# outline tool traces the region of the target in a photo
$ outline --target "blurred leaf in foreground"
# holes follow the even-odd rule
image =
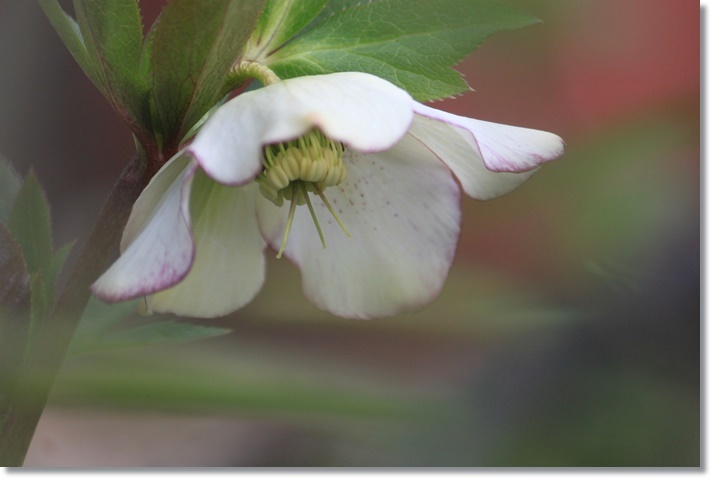
[[[139,323],[127,321],[136,313],[140,300],[106,304],[92,297],[89,302],[83,315],[69,351],[70,356],[91,352],[169,343],[174,343],[205,339],[229,333],[230,329],[200,325],[176,320],[156,320],[143,318]]]

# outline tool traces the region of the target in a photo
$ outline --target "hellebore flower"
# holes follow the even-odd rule
[[[364,73],[336,73],[280,81],[229,100],[208,119],[191,144],[163,167],[137,200],[122,239],[122,255],[91,288],[100,299],[117,301],[146,296],[149,310],[199,317],[214,317],[235,311],[250,301],[262,286],[265,274],[264,250],[267,243],[301,269],[304,293],[317,306],[343,317],[367,318],[390,315],[426,304],[439,293],[452,262],[460,229],[460,189],[475,199],[485,200],[507,193],[525,181],[543,163],[563,154],[563,141],[552,133],[480,121],[440,111],[414,101],[409,94],[383,79]]]

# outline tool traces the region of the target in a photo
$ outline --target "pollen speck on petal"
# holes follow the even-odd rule
[[[390,315],[420,307],[433,299],[442,287],[454,255],[460,222],[459,189],[446,166],[409,136],[389,151],[370,155],[347,151],[344,160],[348,173],[340,188],[329,188],[323,192],[332,204],[349,205],[338,209],[338,215],[352,237],[346,236],[325,205],[316,197],[313,201],[328,247],[323,250],[307,208],[297,210],[285,253],[301,270],[305,294],[314,304],[339,316],[364,319]],[[258,200],[258,213],[261,230],[274,249],[278,248],[286,220],[284,209],[275,208],[268,200]],[[374,158],[384,169],[375,168],[369,158]],[[419,207],[424,200],[428,205],[428,210]],[[362,193],[366,199],[360,202]]]

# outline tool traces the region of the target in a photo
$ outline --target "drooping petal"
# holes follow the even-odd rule
[[[318,197],[310,194],[328,247],[323,249],[307,206],[301,206],[297,209],[285,253],[301,270],[305,294],[317,306],[344,317],[367,318],[390,315],[424,305],[439,293],[453,259],[460,222],[459,189],[447,167],[412,137],[407,136],[393,148],[387,151],[368,155],[347,150],[343,159],[347,172],[344,182],[326,190],[325,194],[352,237],[348,238]],[[277,208],[265,199],[258,199],[258,216],[263,233],[275,250],[281,244],[288,207]]]
[[[157,173],[135,203],[122,239],[122,255],[92,286],[92,290],[99,299],[111,302],[127,300],[153,293],[176,284],[186,275],[192,264],[194,248],[189,227],[190,217],[188,202],[190,186],[196,166],[186,155],[177,155]]]
[[[341,142],[354,149],[366,152],[379,151],[392,147],[405,134],[413,118],[412,99],[405,91],[378,77],[363,73],[347,72],[294,78],[273,84],[238,96],[221,107],[204,125],[189,148],[208,175],[220,183],[234,185],[243,184],[254,178],[261,170],[261,156],[263,145],[294,139],[317,127],[329,138]]]
[[[481,200],[488,200],[512,191],[534,174],[536,169],[520,173],[494,172],[486,168],[469,132],[461,131],[447,124],[422,117],[416,116],[409,133],[441,159],[451,170],[461,183],[464,190],[470,197]]]
[[[461,183],[466,193],[473,198],[485,200],[510,192],[531,176],[542,163],[558,158],[563,154],[564,144],[560,137],[548,132],[480,121],[451,114],[414,102],[416,116],[409,132],[429,148],[444,162],[449,166]]]
[[[156,312],[169,312],[185,316],[207,318],[222,316],[239,309],[253,299],[263,284],[265,275],[264,242],[258,229],[255,208],[256,185],[241,187],[225,187],[213,181],[199,171],[193,181],[191,192],[191,202],[193,230],[196,246],[195,259],[189,274],[177,285],[147,298],[147,308]]]

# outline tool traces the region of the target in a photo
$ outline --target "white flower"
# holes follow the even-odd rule
[[[368,318],[389,315],[424,305],[439,294],[453,259],[460,226],[460,185],[467,195],[485,201],[513,190],[535,172],[538,166],[563,154],[563,141],[555,134],[459,117],[415,102],[405,91],[378,77],[362,73],[337,73],[286,80],[240,95],[223,105],[205,124],[192,143],[160,170],[136,202],[122,239],[122,255],[93,286],[94,293],[107,302],[146,296],[151,310],[197,317],[214,317],[235,311],[250,301],[262,286],[265,274],[264,250],[267,243],[284,254],[301,269],[305,295],[317,306],[344,317]]]

